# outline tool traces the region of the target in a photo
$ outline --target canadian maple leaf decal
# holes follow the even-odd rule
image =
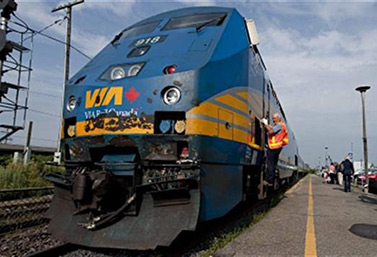
[[[138,99],[140,95],[140,93],[136,91],[137,90],[133,87],[131,87],[129,91],[125,93],[125,97],[128,98],[126,99],[132,103]]]

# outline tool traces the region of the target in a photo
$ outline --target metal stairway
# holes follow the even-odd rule
[[[21,32],[15,29],[9,28],[5,25],[7,29],[11,32],[12,39],[19,41],[17,42],[7,40],[5,44],[5,49],[2,50],[3,60],[0,60],[0,131],[0,143],[9,141],[11,135],[12,135],[18,131],[23,130],[25,126],[29,95],[30,82],[32,67],[32,51],[24,45],[26,44],[30,45],[32,50],[33,43],[33,36],[32,32],[28,31]],[[4,80],[12,81],[10,82],[5,82]],[[4,26],[4,20],[3,22],[2,26]]]

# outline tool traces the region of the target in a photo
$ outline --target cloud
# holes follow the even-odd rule
[[[192,6],[213,6],[219,2],[215,0],[175,0],[175,2],[177,2],[185,4]]]
[[[357,85],[365,83],[372,84],[376,82],[377,58],[377,47],[375,43],[377,39],[377,31],[361,29],[356,33],[348,33],[344,30],[339,30],[330,28],[317,30],[316,33],[306,35],[302,32],[279,22],[270,22],[266,30],[259,30],[261,41],[260,48],[268,68],[269,73],[289,121],[296,134],[305,161],[314,164],[316,160],[315,152],[320,152],[324,145],[332,145],[332,157],[339,159],[348,151],[350,142],[354,142],[355,157],[361,156],[361,143],[359,139],[361,134],[361,110],[359,94],[354,90]],[[371,118],[377,111],[377,104],[370,100],[377,98],[377,93],[371,90],[368,94],[367,116],[370,117],[368,123],[369,128],[377,126],[377,120]],[[372,161],[376,161],[377,150],[373,147],[370,151]],[[376,136],[370,136],[370,145],[377,145],[377,140]]]
[[[87,0],[84,4],[78,7],[78,11],[85,12],[85,11],[98,10],[104,11],[106,12],[110,12],[120,17],[125,17],[136,14],[134,12],[134,7],[136,3],[137,2],[133,0],[125,1],[107,1]]]
[[[89,56],[93,56],[97,54],[104,46],[110,42],[111,38],[106,36],[101,35],[97,35],[83,31],[77,30],[73,31],[73,36],[79,47],[82,47]]]
[[[333,25],[334,23],[338,24],[345,21],[347,19],[359,18],[363,17],[367,18],[375,14],[371,10],[371,4],[373,4],[373,1],[368,3],[364,1],[350,1],[347,3],[335,3],[337,2],[329,3],[323,3],[319,5],[315,5],[315,9],[316,9],[315,13],[322,19],[328,23],[329,25]]]
[[[53,6],[49,3],[37,2],[38,3],[27,4],[21,5],[18,11],[20,16],[29,23],[31,23],[32,28],[38,30],[55,22],[55,21],[64,17],[64,12],[50,13]],[[74,25],[72,31],[72,45],[80,49],[85,53],[90,56],[94,56],[106,43],[110,41],[110,38],[105,37],[105,36],[83,30],[78,24]],[[65,42],[66,31],[65,23],[61,26],[53,26],[48,31],[44,32],[53,36],[64,42]]]

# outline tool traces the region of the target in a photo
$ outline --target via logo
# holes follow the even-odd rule
[[[123,87],[102,87],[104,88],[99,88],[92,90],[86,91],[85,106],[86,109],[103,106],[107,106],[112,103],[115,105],[122,105],[123,101]],[[124,96],[126,97],[128,101],[132,103],[137,100],[140,95],[133,86],[128,92],[126,92]]]

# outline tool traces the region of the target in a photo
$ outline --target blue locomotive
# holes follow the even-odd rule
[[[50,175],[48,179],[55,183],[55,192],[49,213],[51,218],[50,230],[54,236],[64,241],[86,246],[137,249],[151,249],[157,246],[168,246],[182,231],[195,229],[198,222],[210,220],[223,216],[243,200],[261,195],[260,185],[264,175],[263,168],[266,139],[266,134],[259,120],[278,111],[287,125],[287,120],[268,76],[258,49],[252,22],[245,19],[233,8],[199,7],[182,9],[163,13],[141,21],[123,30],[94,58],[67,82],[65,90],[64,117],[61,134],[61,148],[68,173],[63,176]],[[291,143],[281,152],[276,178],[276,185],[294,178],[303,164],[291,129],[287,126]]]

